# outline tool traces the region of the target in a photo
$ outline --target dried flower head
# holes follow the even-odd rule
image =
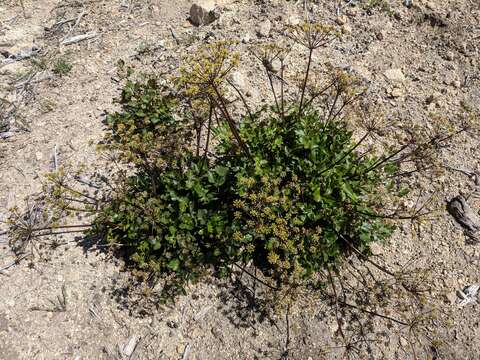
[[[273,65],[274,60],[279,60],[283,64],[290,51],[290,46],[281,46],[277,44],[273,43],[262,43],[264,44],[257,45],[251,48],[250,51],[254,57],[258,59],[266,69],[267,71],[275,73],[277,70]]]
[[[311,50],[317,49],[328,44],[341,35],[340,31],[336,30],[335,26],[326,24],[305,22],[301,24],[287,26],[285,33],[287,37]]]

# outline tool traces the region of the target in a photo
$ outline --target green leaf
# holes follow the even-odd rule
[[[313,198],[315,202],[319,202],[321,199],[322,198],[321,193],[321,188],[318,186],[316,186],[313,191]]]
[[[170,261],[167,266],[168,266],[168,268],[174,271],[177,271],[179,267],[180,262],[179,261],[178,259],[174,259]]]
[[[356,201],[358,200],[358,196],[354,193],[350,185],[350,184],[344,182],[343,184],[342,182],[342,190],[346,193],[348,197],[354,201]]]
[[[224,166],[216,166],[215,168],[215,172],[221,177],[225,177],[228,173],[229,172],[229,168]]]
[[[402,197],[407,195],[410,191],[408,187],[407,186],[403,186],[398,192],[398,196]]]

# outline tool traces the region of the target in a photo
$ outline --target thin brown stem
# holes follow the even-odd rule
[[[266,70],[267,76],[269,80],[269,82],[274,99],[276,106],[277,111],[280,111],[280,109],[276,93],[273,82],[271,74],[269,70],[267,68]]]
[[[312,96],[305,104],[305,106],[309,106],[315,99],[322,95],[332,87],[335,83],[335,81],[332,81],[331,83],[316,93],[312,95]]]
[[[70,230],[55,232],[52,231],[44,233],[38,234],[33,235],[33,237],[38,237],[54,235],[61,235],[65,234],[74,233],[84,232],[84,230],[80,230],[81,229],[77,230]]]
[[[396,275],[384,267],[378,264],[365,255],[359,250],[349,241],[341,234],[337,233],[339,237],[349,245],[352,249],[356,253],[364,259],[380,270],[384,272],[393,277]]]
[[[290,321],[289,317],[290,313],[290,302],[287,306],[287,310],[285,315],[286,321],[286,333],[287,331],[286,338],[285,352],[287,355],[289,350],[290,344]]]
[[[321,175],[328,171],[332,169],[339,164],[359,146],[361,145],[363,141],[367,138],[370,133],[368,131],[352,148],[347,151],[346,152],[342,157],[333,164],[327,168],[323,170],[318,174]]]
[[[328,117],[327,115],[326,123],[329,123],[331,119],[333,112],[336,107],[336,105],[340,96],[340,92],[337,87],[334,99],[332,104],[329,110]]]
[[[305,73],[305,77],[303,83],[301,91],[301,96],[299,106],[299,114],[301,114],[303,110],[303,104],[308,80],[312,61],[313,53],[314,48],[309,48],[309,53],[307,65]]]
[[[62,210],[77,212],[93,213],[97,213],[97,210],[95,209],[76,208],[74,208],[76,207],[63,207]]]
[[[248,148],[241,138],[239,133],[233,120],[227,109],[224,99],[217,87],[217,86],[213,84],[212,87],[214,90],[217,96],[219,101],[219,105],[220,109],[222,112],[233,135],[237,141],[239,146],[243,149],[246,154],[249,154]]]
[[[366,175],[368,173],[372,171],[389,161],[397,155],[406,149],[410,144],[406,143],[408,144],[405,144],[397,150],[388,156],[378,161],[373,165],[362,173],[362,175]],[[350,176],[349,179],[353,177],[355,176]]]
[[[280,61],[281,65],[280,82],[280,94],[281,100],[280,98],[281,104],[281,112],[282,120],[284,119],[285,115],[285,109],[284,105],[285,105],[284,85],[284,63],[283,59],[281,60]]]
[[[208,121],[207,132],[207,136],[206,141],[204,154],[203,158],[204,162],[207,158],[207,156],[209,148],[210,139],[212,123],[213,115],[213,105],[210,105]]]
[[[407,323],[389,316],[378,313],[373,311],[367,310],[352,304],[346,302],[340,301],[339,302],[339,303],[345,306],[353,308],[357,310],[368,314],[374,316],[389,320],[404,326],[409,326],[411,325]]]
[[[341,320],[339,316],[339,311],[338,307],[339,301],[336,289],[336,287],[334,283],[330,268],[330,266],[327,266],[328,276],[329,281],[334,295],[335,307],[335,315],[340,335],[341,335],[345,345],[347,345],[347,341],[342,327]]]
[[[64,197],[63,199],[68,201],[75,202],[79,203],[93,206],[97,205],[97,203],[93,203],[85,200],[77,199],[69,197]]]
[[[232,86],[239,96],[245,107],[248,113],[250,118],[253,119],[253,116],[251,111],[242,93],[231,81],[227,79],[228,84]]]
[[[279,288],[271,285],[265,282],[257,277],[253,274],[251,273],[243,267],[235,263],[234,265],[251,277],[255,280],[273,290],[279,290]]]
[[[11,267],[20,263],[20,261],[27,257],[31,255],[31,253],[26,253],[28,254],[23,254],[23,255],[17,258],[10,264],[1,268],[0,269],[0,273],[5,270],[9,269]]]
[[[52,226],[40,228],[34,228],[33,227],[32,232],[37,231],[41,231],[59,229],[78,228],[85,228],[92,227],[93,224],[77,224],[75,225],[70,225],[56,226]]]
[[[96,204],[98,201],[98,199],[71,188],[68,186],[57,181],[53,180],[54,183],[70,192],[74,193],[80,196],[82,196],[95,202]]]

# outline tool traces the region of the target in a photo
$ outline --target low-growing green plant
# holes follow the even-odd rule
[[[356,150],[359,144],[353,141],[351,132],[340,124],[325,124],[318,113],[310,110],[300,117],[293,111],[284,117],[266,110],[268,118],[260,119],[263,112],[244,118],[238,131],[248,148],[248,153],[241,152],[228,127],[216,128],[217,145],[214,150],[217,158],[209,159],[185,148],[181,153],[168,152],[168,145],[163,154],[152,150],[159,144],[155,140],[165,138],[163,131],[181,128],[183,119],[174,116],[164,103],[151,102],[143,90],[152,89],[153,83],[150,79],[145,85],[135,84],[137,99],[127,95],[130,85],[123,91],[124,111],[110,116],[107,122],[112,130],[109,134],[112,146],[123,145],[120,155],[128,164],[135,164],[135,173],[127,177],[108,205],[104,206],[96,220],[92,231],[105,233],[108,241],[125,246],[130,257],[141,269],[177,275],[177,285],[184,286],[184,281],[196,279],[211,267],[225,273],[232,264],[239,262],[245,264],[251,261],[279,287],[293,276],[305,279],[351,250],[351,245],[368,254],[368,243],[386,239],[393,228],[382,219],[371,216],[382,201],[379,189],[394,186],[386,177],[385,166],[378,163],[379,159],[371,156],[360,157]],[[144,126],[159,112],[164,114],[153,127]],[[171,136],[180,142],[174,131]],[[131,130],[123,134],[124,127]]]
[[[53,72],[58,75],[63,76],[69,73],[71,70],[73,66],[66,58],[61,57],[56,60],[53,67]]]

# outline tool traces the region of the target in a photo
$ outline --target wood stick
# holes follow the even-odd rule
[[[95,32],[90,32],[92,33],[88,33],[71,37],[71,38],[63,40],[61,43],[61,45],[70,45],[79,42],[97,37],[97,33]]]

